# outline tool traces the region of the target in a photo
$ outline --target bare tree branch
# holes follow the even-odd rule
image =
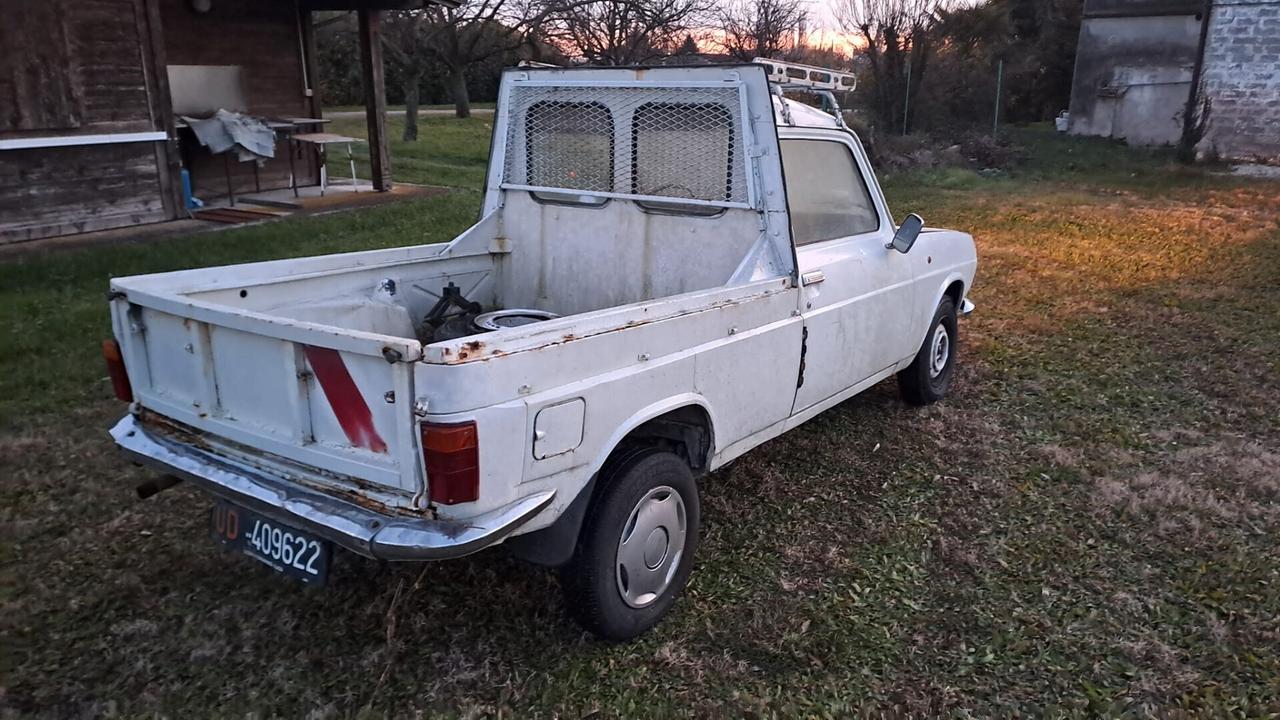
[[[717,44],[728,54],[739,60],[749,61],[755,57],[781,57],[803,45],[803,32],[808,20],[808,12],[805,0],[731,0],[717,11],[716,17],[721,35]]]
[[[937,12],[946,5],[946,0],[835,0],[834,9],[836,18],[845,31],[863,41],[859,51],[866,57],[871,74],[877,118],[889,129],[904,131],[909,128],[921,85],[934,50],[933,28],[937,19]]]
[[[416,139],[418,87],[427,66],[433,60],[448,69],[457,117],[469,117],[470,109],[466,72],[468,68],[496,56],[507,55],[536,44],[548,14],[574,0],[469,0],[456,7],[430,6],[422,9],[390,13],[383,41],[390,58],[401,67],[405,79],[406,111],[405,140]]]
[[[589,63],[605,65],[633,65],[645,63],[675,53],[686,35],[701,24],[710,9],[710,0],[594,0],[565,7],[552,13],[548,25],[548,36]]]

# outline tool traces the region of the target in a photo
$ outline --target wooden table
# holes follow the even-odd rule
[[[290,183],[296,197],[298,196],[295,164],[293,154],[293,146],[290,140],[299,134],[296,130],[308,126],[322,127],[331,121],[331,119],[299,117],[290,117],[277,119],[265,119],[264,122],[276,133],[285,136],[290,165]],[[224,174],[227,187],[227,193],[230,206],[235,207],[235,196],[231,177],[228,151],[223,153]],[[255,192],[261,192],[258,163],[254,161],[253,168]],[[320,154],[321,162],[319,169],[321,174],[322,196],[326,174],[323,163],[323,150]],[[188,123],[180,117],[175,119],[175,125],[178,130],[189,129]],[[352,170],[353,182],[355,175],[353,161]],[[311,133],[310,135],[328,135],[324,133]],[[184,160],[184,166],[191,165]]]
[[[351,171],[353,192],[358,192],[358,183],[351,146],[352,143],[361,141],[360,139],[331,133],[319,132],[294,134],[289,137],[290,141],[297,143],[310,144],[316,148],[319,159],[321,196],[324,196],[327,185],[327,173],[326,162],[328,145],[345,144]],[[295,175],[293,189],[296,198],[298,193]],[[290,152],[290,160],[292,164],[293,156]]]

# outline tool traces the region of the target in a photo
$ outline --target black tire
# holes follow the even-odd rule
[[[649,449],[629,454],[606,467],[601,473],[598,494],[589,510],[572,559],[559,571],[567,610],[582,627],[604,639],[618,642],[634,638],[656,625],[671,608],[687,582],[698,542],[700,510],[696,484],[688,465],[676,454],[655,449]],[[627,542],[637,538],[638,525],[631,524],[633,510],[639,512],[641,500],[662,507],[664,513],[674,508],[683,509],[684,540],[678,549],[664,525],[665,551],[649,578],[670,578],[663,589],[639,608],[624,599],[624,572],[619,565],[619,552],[625,531],[632,530]],[[679,503],[667,506],[671,493],[659,488],[668,488],[678,494]],[[650,568],[649,545],[644,545],[642,561]],[[640,585],[628,586],[627,591],[638,589]]]
[[[926,405],[941,399],[946,395],[952,383],[958,351],[958,326],[955,304],[950,296],[944,296],[937,308],[923,342],[912,364],[897,374],[901,394],[906,402],[913,405]],[[946,333],[946,355],[945,362],[939,371],[935,372],[934,360],[938,346],[935,342],[935,337],[940,328]]]

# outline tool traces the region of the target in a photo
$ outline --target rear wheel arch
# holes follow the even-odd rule
[[[587,514],[607,483],[606,479],[613,470],[642,455],[657,451],[671,452],[684,459],[695,479],[708,473],[715,448],[713,417],[710,408],[700,396],[693,395],[658,403],[635,414],[629,422],[620,427],[595,463],[589,480],[572,502],[551,525],[543,529],[511,538],[505,544],[509,551],[517,557],[536,564],[555,567],[562,565],[571,559]]]
[[[954,279],[945,289],[943,295],[951,297],[954,304],[958,310],[961,306],[964,294],[964,283],[962,279]],[[939,302],[942,300],[939,297]]]
[[[710,412],[704,404],[690,403],[671,409],[637,424],[618,440],[600,465],[601,470],[616,456],[634,447],[659,448],[673,452],[685,460],[696,477],[706,473],[714,453],[714,429]]]

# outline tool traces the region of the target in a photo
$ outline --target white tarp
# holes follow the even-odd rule
[[[275,133],[262,119],[221,109],[211,117],[204,119],[183,116],[183,120],[190,126],[199,141],[214,154],[234,151],[240,161],[260,161],[274,157],[275,143]]]

